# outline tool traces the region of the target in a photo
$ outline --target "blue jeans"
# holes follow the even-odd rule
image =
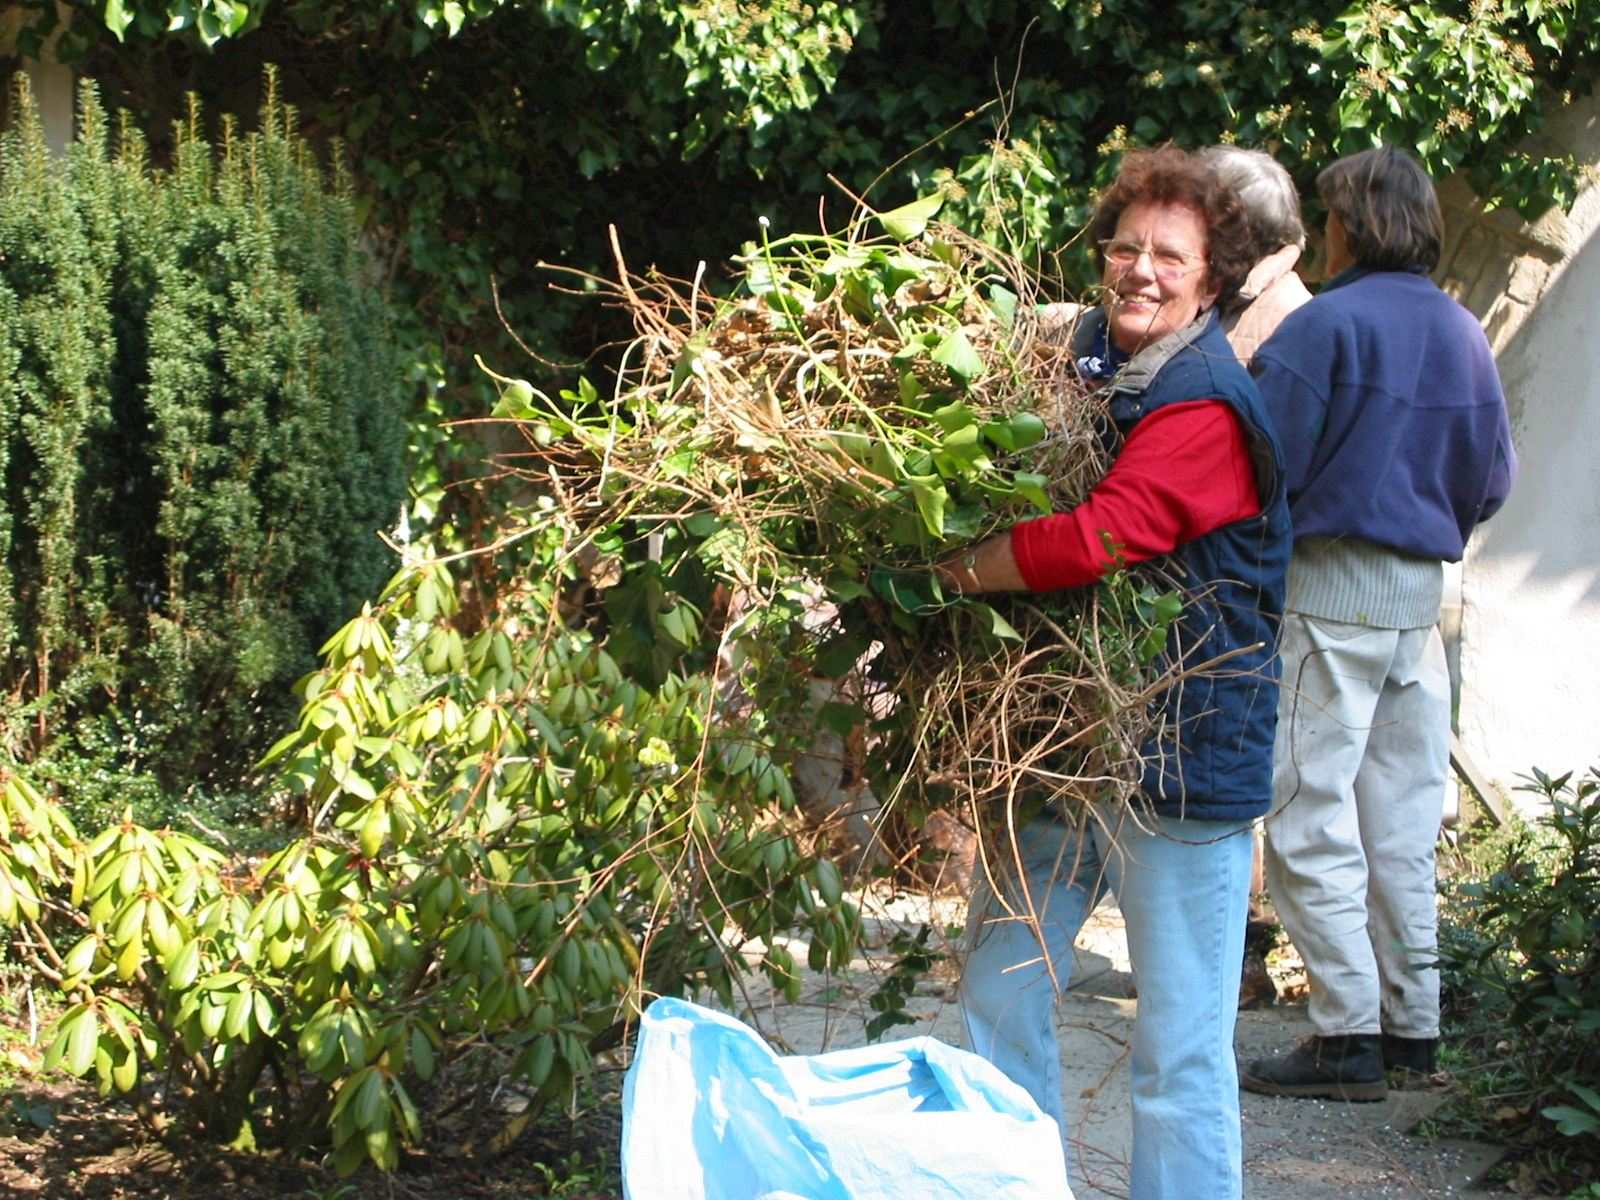
[[[1242,1194],[1242,1145],[1233,1043],[1251,868],[1249,823],[1145,818],[1146,830],[1107,807],[1081,832],[1046,817],[1031,822],[1018,835],[1027,891],[1058,986],[1069,986],[1075,936],[1105,887],[1117,894],[1139,990],[1131,1069],[1132,1127],[1131,1200],[1237,1200]],[[980,881],[969,911],[969,948],[959,990],[968,1046],[1003,1070],[1066,1130],[1055,1019],[1057,996],[1013,868],[1004,887],[1011,911]]]

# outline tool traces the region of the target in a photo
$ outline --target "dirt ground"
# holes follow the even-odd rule
[[[431,1153],[408,1155],[390,1178],[367,1172],[342,1182],[317,1164],[155,1138],[126,1103],[102,1100],[89,1088],[67,1083],[0,1086],[0,1197],[102,1200],[276,1200],[518,1200],[555,1194],[573,1200],[615,1200],[620,1194],[615,1167],[620,1136],[621,1064],[601,1075],[594,1096],[572,1120],[557,1114],[529,1127],[504,1154],[491,1158],[474,1152],[515,1115],[519,1101],[514,1091],[466,1105],[438,1097],[428,1118]],[[1447,1079],[1431,1088],[1394,1092],[1381,1104],[1345,1104],[1243,1095],[1247,1200],[1469,1200],[1500,1151],[1495,1147],[1421,1139],[1408,1133],[1448,1097]],[[1135,1001],[1118,912],[1109,903],[1096,911],[1080,939],[1072,986],[1058,1018],[1075,1161],[1073,1184],[1076,1200],[1124,1200],[1127,1194],[1129,1115],[1127,1059]],[[753,987],[742,1015],[781,1047],[803,1054],[862,1043],[870,996],[885,976],[887,953],[881,949],[845,978],[808,977],[801,1003],[788,1005]],[[1273,975],[1289,1003],[1241,1014],[1237,1039],[1241,1059],[1285,1048],[1309,1031],[1300,1002],[1304,984],[1291,957],[1273,962]],[[893,1030],[889,1038],[929,1034],[959,1044],[953,962],[943,962],[918,987],[906,1008],[914,1023]],[[929,923],[940,940],[961,918],[957,902],[905,897],[876,905],[876,941],[883,949],[895,930]],[[38,1129],[24,1115],[28,1105],[42,1106],[51,1116],[48,1128]],[[8,1053],[28,1055],[13,1036]]]
[[[1501,1147],[1416,1137],[1411,1132],[1450,1098],[1451,1084],[1445,1076],[1417,1089],[1391,1092],[1384,1102],[1360,1104],[1282,1099],[1242,1093],[1246,1200],[1471,1200],[1492,1195],[1479,1189],[1485,1172],[1502,1156]],[[1109,899],[1095,911],[1079,939],[1072,985],[1057,1014],[1073,1157],[1072,1181],[1075,1200],[1126,1200],[1131,1122],[1128,1063],[1136,998],[1118,911]],[[768,1000],[750,1015],[761,1030],[795,1051],[808,1053],[859,1044],[866,998],[876,984],[870,970],[847,982],[815,980],[800,1005],[786,1006]],[[1291,948],[1271,956],[1271,972],[1284,1000],[1279,1004],[1240,1014],[1235,1045],[1244,1060],[1289,1048],[1311,1032],[1304,1010],[1305,980]],[[953,963],[921,986],[907,1011],[917,1023],[895,1030],[891,1037],[929,1034],[959,1045],[961,1034],[955,996]],[[880,913],[886,930],[923,920],[942,928],[960,920],[960,904],[907,897]]]
[[[590,1106],[570,1120],[563,1113],[547,1117],[524,1132],[506,1153],[491,1157],[471,1151],[505,1127],[515,1114],[515,1094],[485,1105],[431,1115],[432,1154],[406,1154],[396,1174],[386,1178],[370,1170],[343,1181],[314,1161],[296,1161],[275,1155],[238,1152],[187,1139],[158,1140],[125,1102],[101,1099],[92,1088],[69,1082],[0,1090],[0,1197],[36,1200],[277,1200],[520,1200],[551,1195],[552,1181],[577,1180],[556,1193],[568,1200],[618,1200],[615,1166],[620,1134],[620,1072],[604,1074]],[[34,1127],[4,1098],[7,1090],[31,1104],[42,1104],[54,1115],[47,1129]],[[553,1176],[539,1166],[550,1163]]]
[[[501,1158],[480,1161],[408,1155],[395,1175],[387,1179],[366,1171],[345,1182],[313,1163],[294,1163],[268,1156],[238,1153],[192,1143],[167,1146],[147,1140],[126,1113],[73,1100],[72,1111],[48,1131],[29,1136],[0,1137],[0,1197],[73,1200],[193,1200],[278,1200],[283,1197],[323,1200],[519,1200],[551,1195],[551,1178],[534,1165],[540,1161],[556,1163],[554,1179],[562,1179],[564,1166],[574,1153],[590,1160],[605,1153],[613,1163],[620,1129],[617,1111],[584,1118],[581,1132],[560,1126],[529,1134]],[[556,1193],[570,1200],[617,1200],[621,1193],[612,1184],[599,1189],[570,1186]]]

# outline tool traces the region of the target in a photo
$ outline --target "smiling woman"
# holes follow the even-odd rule
[[[1103,304],[1080,318],[1073,346],[1083,380],[1104,389],[1112,467],[1086,500],[1070,511],[1023,523],[940,567],[944,583],[960,591],[1047,590],[1092,584],[1114,569],[1160,557],[1163,577],[1180,580],[1189,597],[1164,649],[1168,662],[1191,668],[1183,683],[1155,700],[1159,730],[1142,749],[1141,820],[1106,804],[1076,821],[1051,809],[1018,831],[1020,870],[980,886],[972,902],[961,1001],[969,1044],[1005,1070],[1060,1122],[1064,1118],[1053,1012],[1058,987],[1069,985],[1075,933],[1107,885],[1118,893],[1140,989],[1132,1068],[1134,1134],[1130,1193],[1135,1200],[1172,1200],[1199,1195],[1227,1200],[1242,1195],[1241,1143],[1233,1039],[1251,862],[1250,822],[1269,806],[1277,688],[1275,645],[1290,539],[1280,453],[1257,392],[1222,332],[1215,306],[1245,279],[1255,249],[1240,205],[1195,156],[1170,147],[1129,155],[1090,225],[1102,269]]]
[[[1233,189],[1220,185],[1201,158],[1172,146],[1128,153],[1116,179],[1103,194],[1089,227],[1102,277],[1102,304],[1078,318],[1073,347],[1086,378],[1107,383],[1115,394],[1130,395],[1148,387],[1178,351],[1209,336],[1214,308],[1237,293],[1258,255],[1247,214]],[[1126,440],[1112,469],[1095,493],[1073,512],[1019,525],[1012,534],[995,537],[944,565],[940,572],[946,586],[964,592],[1044,590],[1092,583],[1117,563],[1135,563],[1171,552],[1181,541],[1236,518],[1258,498],[1248,480],[1252,454],[1243,454],[1238,490],[1217,506],[1217,488],[1201,486],[1200,497],[1183,497],[1178,486],[1165,487],[1161,513],[1150,503],[1148,472],[1172,475],[1186,461],[1199,485],[1213,469],[1187,422],[1230,430],[1227,407],[1217,404],[1202,412],[1176,412],[1118,430]],[[1210,381],[1192,380],[1181,385],[1197,399],[1218,395]],[[1191,505],[1203,496],[1215,511],[1198,512]],[[1135,403],[1133,413],[1149,413],[1152,406]]]
[[[1186,205],[1138,201],[1123,211],[1114,237],[1102,244],[1103,282],[1111,340],[1118,350],[1132,354],[1162,337],[1188,325],[1216,302],[1217,291],[1206,268],[1206,229],[1202,213]]]
[[[1128,155],[1120,174],[1102,197],[1088,232],[1096,248],[1114,347],[1128,355],[1185,326],[1239,289],[1255,258],[1246,212],[1233,191],[1215,186],[1201,160],[1171,146]]]

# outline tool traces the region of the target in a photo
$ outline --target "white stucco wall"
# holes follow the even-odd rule
[[[22,65],[29,78],[30,86],[39,109],[48,145],[59,153],[69,147],[74,135],[74,101],[75,81],[73,71],[53,60],[54,36],[45,47],[43,61],[28,59]],[[0,6],[0,55],[14,55],[18,35],[32,14],[18,6]]]
[[[1463,570],[1459,733],[1492,778],[1508,789],[1534,765],[1552,774],[1600,764],[1600,236],[1600,187],[1590,187],[1567,216],[1574,247],[1498,355],[1519,457],[1519,474],[1507,506],[1472,540]],[[1533,804],[1532,796],[1512,793],[1520,808]]]
[[[56,153],[63,153],[74,138],[74,96],[75,80],[71,69],[53,62],[28,62],[27,67],[34,96],[38,104],[47,142]]]

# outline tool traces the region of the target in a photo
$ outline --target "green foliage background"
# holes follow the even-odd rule
[[[75,0],[59,46],[148,128],[163,129],[193,88],[221,111],[250,111],[261,64],[274,62],[311,138],[342,137],[351,147],[368,227],[386,247],[398,294],[415,317],[419,364],[439,384],[432,416],[482,414],[489,398],[469,351],[536,379],[560,374],[628,332],[600,306],[550,291],[545,260],[610,273],[606,226],[615,223],[630,263],[688,277],[705,258],[712,288],[723,279],[718,265],[766,214],[778,229],[802,229],[845,224],[850,200],[828,177],[886,209],[935,184],[947,193],[945,216],[1040,257],[1071,241],[1123,147],[1172,139],[1188,146],[1230,139],[1271,149],[1305,184],[1332,157],[1383,140],[1414,149],[1437,176],[1465,169],[1479,193],[1531,212],[1572,197],[1573,164],[1524,149],[1524,138],[1573,89],[1588,88],[1600,43],[1600,0],[1438,0],[1420,5],[1316,0],[934,0],[916,5],[850,0]],[[446,440],[419,434],[419,459],[444,473],[418,477],[420,491],[464,471]],[[508,325],[551,363],[525,363],[495,317],[492,280]],[[1060,266],[1067,286],[1084,278],[1085,255],[1070,251]],[[47,28],[55,0],[26,0]]]
[[[328,184],[286,110],[269,97],[262,131],[243,137],[229,124],[215,154],[192,111],[173,137],[171,172],[152,171],[143,140],[126,120],[112,130],[91,86],[80,94],[81,139],[64,161],[50,155],[26,88],[14,95],[15,125],[0,140],[0,596],[0,637],[6,647],[0,734],[7,755],[27,761],[42,753],[93,759],[109,728],[129,731],[127,750],[171,788],[249,763],[290,702],[287,683],[310,667],[317,643],[382,582],[391,565],[375,531],[394,522],[402,492],[403,387],[382,301],[368,284],[347,183]]]
[[[1600,1173],[1600,771],[1592,768],[1579,777],[1572,773],[1553,778],[1535,768],[1521,789],[1539,797],[1542,813],[1531,827],[1518,818],[1471,848],[1478,858],[1464,878],[1442,891],[1440,954],[1447,1022],[1462,1088],[1443,1123],[1481,1137],[1486,1123],[1491,1137],[1509,1144],[1520,1185],[1536,1181],[1546,1193],[1588,1198]]]

